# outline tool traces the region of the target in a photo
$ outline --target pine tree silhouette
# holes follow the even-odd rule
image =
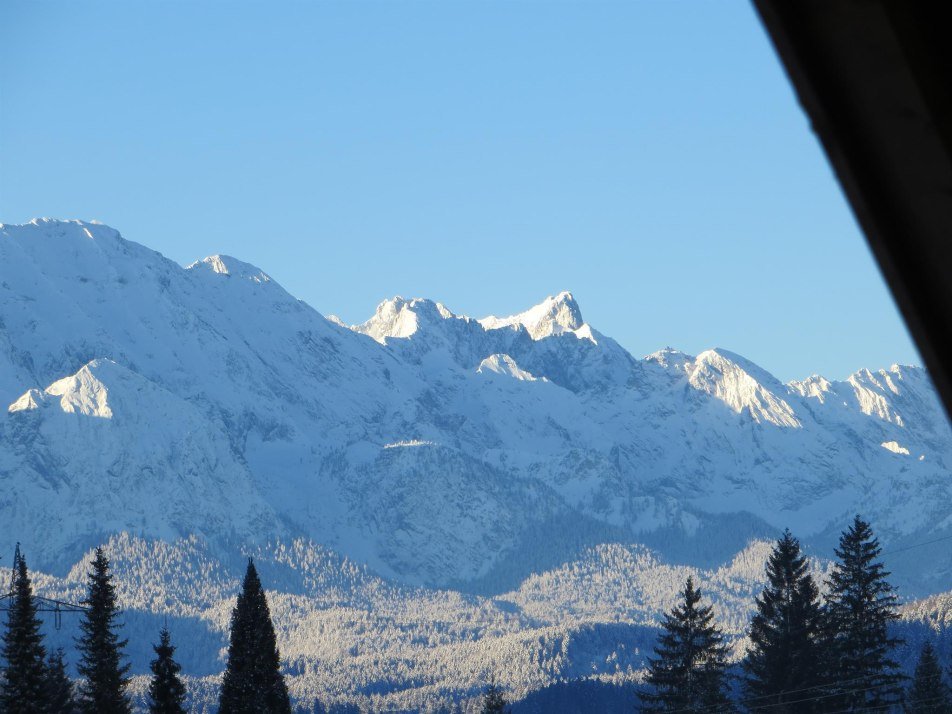
[[[931,644],[927,642],[923,647],[916,667],[911,686],[907,695],[904,711],[908,714],[950,714],[952,710],[952,700],[949,689],[943,679],[943,675],[934,650]]]
[[[655,648],[656,658],[649,658],[647,683],[651,689],[641,694],[642,712],[687,712],[696,711],[711,714],[735,711],[727,695],[727,651],[722,634],[713,622],[713,610],[711,606],[699,606],[701,595],[689,576],[681,595],[681,602],[665,615],[662,624],[663,631]]]
[[[76,645],[81,656],[78,668],[80,675],[85,678],[80,690],[79,705],[85,714],[129,714],[131,710],[125,691],[129,681],[127,676],[129,665],[122,663],[122,651],[127,643],[117,636],[119,613],[115,589],[109,569],[109,562],[101,548],[97,548],[88,575],[88,592],[83,604],[88,607],[80,624],[81,635]]]
[[[228,661],[221,686],[219,714],[291,714],[290,702],[285,682],[280,670],[280,661],[275,634],[266,597],[252,560],[250,558],[242,588],[232,614]]]
[[[495,681],[491,681],[483,697],[482,709],[480,710],[481,714],[506,714],[510,711],[507,707],[508,702],[505,698],[501,689],[496,685]]]
[[[5,663],[2,686],[0,690],[0,710],[11,714],[46,713],[47,705],[45,648],[42,641],[41,626],[33,594],[25,559],[21,554],[17,545],[14,561],[13,587],[9,599],[9,607],[6,630],[3,637],[3,656]]]
[[[755,602],[756,609],[749,630],[751,644],[743,666],[745,673],[745,693],[748,706],[770,706],[770,711],[776,714],[816,711],[815,703],[802,700],[823,694],[820,633],[821,617],[818,589],[810,573],[806,559],[801,553],[799,541],[787,530],[777,542],[766,564],[767,586]]]
[[[184,685],[179,676],[182,667],[174,660],[175,647],[171,643],[170,634],[167,628],[163,628],[160,633],[160,644],[152,646],[157,656],[150,665],[153,675],[149,688],[149,695],[151,700],[149,707],[150,714],[185,714],[184,704],[186,692]]]
[[[77,707],[74,696],[73,685],[67,673],[63,648],[58,648],[50,654],[47,664],[47,685],[49,714],[75,714]]]
[[[827,675],[832,683],[830,692],[838,696],[825,699],[825,704],[835,710],[858,711],[886,709],[901,702],[903,677],[898,670],[898,664],[891,658],[891,652],[901,641],[889,635],[888,628],[898,617],[897,611],[898,599],[887,579],[889,574],[878,559],[882,549],[868,524],[857,515],[848,529],[842,534],[835,552],[838,559],[829,577],[824,613],[824,645],[829,657]]]

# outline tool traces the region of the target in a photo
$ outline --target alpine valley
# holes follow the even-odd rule
[[[291,296],[260,269],[227,256],[213,256],[184,268],[99,223],[46,220],[0,227],[0,419],[0,547],[6,555],[20,541],[41,595],[81,600],[90,549],[105,543],[116,573],[139,697],[159,627],[170,623],[196,711],[212,711],[231,610],[247,557],[254,557],[270,598],[292,697],[309,711],[318,702],[383,711],[468,707],[491,675],[522,703],[517,711],[553,711],[544,698],[569,682],[624,688],[637,684],[660,617],[689,573],[695,575],[740,653],[752,596],[759,590],[770,539],[788,526],[801,538],[821,575],[840,532],[856,512],[872,522],[901,595],[909,647],[936,632],[947,655],[952,617],[952,532],[952,429],[923,368],[897,365],[833,381],[817,375],[784,384],[745,358],[718,347],[692,356],[667,347],[640,360],[585,322],[573,296],[565,291],[515,316],[471,319],[428,299],[389,299],[364,324],[347,326]],[[65,615],[62,629],[49,631],[51,642],[71,643],[76,624]]]

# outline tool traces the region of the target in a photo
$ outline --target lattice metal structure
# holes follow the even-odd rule
[[[88,608],[83,605],[66,601],[34,595],[33,597],[39,613],[52,613],[54,626],[57,631],[62,627],[62,616],[65,612],[69,614],[85,612]],[[9,612],[13,604],[14,590],[20,559],[20,544],[17,542],[11,573],[9,587],[7,593],[0,596],[0,612]]]

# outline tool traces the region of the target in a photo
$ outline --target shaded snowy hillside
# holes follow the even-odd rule
[[[322,544],[398,582],[499,593],[516,586],[531,573],[552,569],[601,542],[642,543],[680,562],[704,566],[727,561],[753,538],[790,526],[809,545],[825,549],[854,512],[870,519],[889,549],[935,538],[952,526],[952,434],[925,371],[913,366],[861,371],[840,382],[817,376],[785,385],[742,356],[717,348],[692,356],[668,348],[639,360],[585,322],[573,295],[564,292],[514,316],[471,319],[429,300],[387,299],[367,322],[349,329],[294,298],[260,269],[224,255],[211,257],[184,268],[98,224],[39,220],[23,226],[0,226],[0,398],[8,408],[0,418],[0,513],[7,541],[21,540],[35,565],[61,575],[90,546],[119,531],[166,540],[199,535],[221,554],[276,539],[302,538]],[[908,551],[892,567],[909,594],[952,588],[952,556],[939,547]]]

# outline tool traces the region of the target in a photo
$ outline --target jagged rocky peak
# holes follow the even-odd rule
[[[905,422],[899,408],[918,412],[918,421],[928,423],[942,420],[941,410],[936,408],[933,390],[924,371],[919,367],[894,364],[890,368],[873,371],[863,368],[853,373],[844,381],[831,381],[819,375],[814,375],[804,380],[788,382],[788,387],[802,397],[815,399],[821,403],[832,402],[843,406],[856,405],[863,414],[902,426]]]
[[[718,347],[701,352],[695,359],[697,369],[704,367],[726,373],[743,373],[759,383],[769,388],[782,390],[784,385],[772,374],[752,361],[738,354],[723,348]]]
[[[795,380],[788,383],[787,386],[802,397],[816,398],[820,403],[824,403],[831,393],[835,393],[835,386],[831,381],[821,375],[814,374],[803,380]]]
[[[188,265],[186,269],[195,273],[208,272],[218,275],[247,279],[259,283],[271,283],[271,277],[258,267],[227,255],[212,255]]]
[[[122,412],[123,406],[120,394],[125,392],[138,398],[147,389],[158,389],[145,378],[109,359],[95,359],[80,368],[76,373],[58,380],[42,390],[35,388],[30,389],[8,407],[10,414],[38,409],[57,404],[62,412],[112,420],[118,408]],[[138,408],[138,404],[129,405],[133,410]]]
[[[695,360],[693,370],[690,375],[690,382],[692,386],[717,398],[736,412],[747,412],[756,422],[764,422],[784,427],[802,427],[801,422],[786,399],[789,390],[771,374],[749,360],[722,348],[717,348],[701,352]]]
[[[583,319],[580,308],[570,292],[565,291],[555,296],[550,296],[537,305],[523,312],[507,317],[490,316],[479,320],[455,314],[441,303],[423,298],[405,299],[399,296],[380,302],[373,317],[359,325],[351,326],[354,331],[370,336],[383,345],[388,338],[408,338],[415,334],[425,325],[448,325],[447,321],[453,321],[454,327],[464,322],[468,330],[478,325],[477,331],[491,331],[506,328],[525,329],[533,341],[556,335],[571,334],[579,338],[596,342],[596,334]]]
[[[888,369],[881,369],[874,371],[864,368],[853,373],[846,381],[856,389],[866,389],[873,390],[888,396],[900,396],[907,390],[920,388],[924,379],[928,383],[925,372],[920,366],[892,364]]]
[[[519,325],[523,325],[534,340],[570,332],[581,338],[593,339],[592,331],[584,321],[579,306],[571,292],[564,291],[554,296],[548,296],[545,300],[524,312],[506,317],[489,316],[479,321],[486,329],[497,329]]]
[[[415,334],[424,322],[435,322],[457,317],[441,303],[422,298],[405,299],[399,295],[380,303],[372,317],[362,324],[351,326],[354,331],[371,337],[382,344],[386,344],[386,338],[408,338]]]
[[[671,347],[666,347],[648,355],[644,359],[645,362],[658,365],[671,374],[689,376],[693,370],[695,357]]]
[[[859,370],[850,376],[846,381],[853,391],[856,400],[861,410],[864,414],[877,416],[881,419],[895,423],[901,426],[904,422],[902,415],[896,410],[891,402],[898,397],[904,396],[902,387],[904,380],[902,372],[898,365],[894,365],[890,370],[880,370],[875,373],[865,368]]]

